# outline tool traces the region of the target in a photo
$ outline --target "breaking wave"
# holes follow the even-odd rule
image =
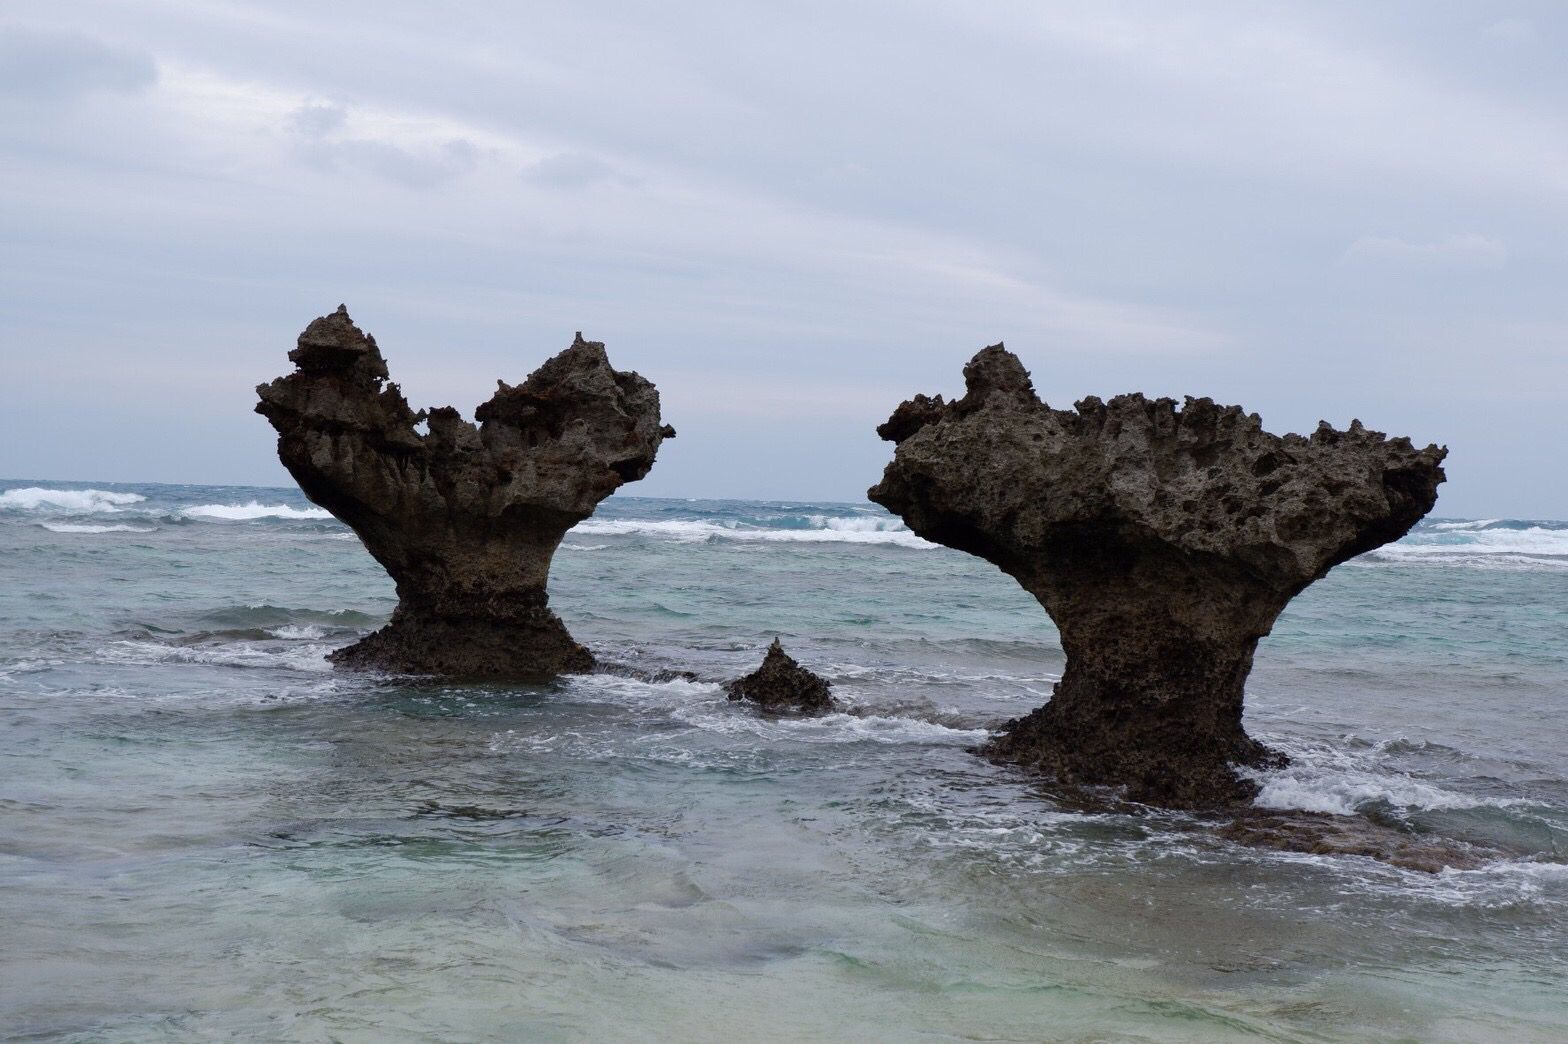
[[[96,534],[116,532],[147,533],[156,531],[156,527],[145,527],[122,524],[96,525],[92,524],[59,523],[39,522],[43,528],[56,533],[69,533]]]
[[[1500,519],[1484,519],[1471,521],[1454,520],[1423,523],[1401,540],[1364,555],[1367,561],[1388,563],[1463,566],[1498,569],[1568,570],[1568,523],[1561,522]]]
[[[108,491],[95,489],[67,490],[26,487],[0,491],[0,509],[9,510],[44,511],[62,513],[85,513],[116,512],[127,506],[145,501],[145,497],[139,494]]]
[[[897,520],[889,518],[810,515],[804,519],[805,525],[797,527],[772,527],[736,522],[721,522],[709,520],[646,520],[590,519],[575,526],[573,533],[600,536],[636,536],[690,543],[720,541],[802,543],[836,543],[896,546],[919,549],[932,549],[938,546],[919,537]]]
[[[325,658],[334,646],[322,643],[276,645],[265,641],[241,641],[212,646],[180,646],[142,640],[120,640],[99,649],[99,655],[108,662],[135,665],[182,664],[243,668],[281,668],[315,673],[331,671],[331,665]]]
[[[181,513],[186,518],[227,521],[244,521],[269,518],[322,520],[332,518],[330,512],[318,507],[298,508],[287,505],[264,505],[256,501],[240,505],[210,504],[185,508]]]
[[[1285,768],[1249,774],[1263,787],[1253,804],[1260,808],[1354,815],[1377,807],[1403,813],[1481,808],[1501,808],[1519,804],[1519,800],[1473,795],[1451,790],[1416,778],[1380,762],[1381,746],[1370,752],[1356,752],[1325,744],[1295,742],[1269,736],[1268,742],[1284,751],[1292,760]]]

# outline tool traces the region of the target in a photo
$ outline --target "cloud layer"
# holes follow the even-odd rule
[[[500,376],[515,381],[580,329],[659,384],[680,435],[640,493],[852,498],[875,480],[887,452],[872,429],[914,391],[952,391],[971,351],[1005,338],[1053,402],[1126,391],[1207,394],[1258,410],[1275,430],[1359,417],[1373,426],[1452,446],[1448,513],[1568,515],[1568,488],[1538,480],[1568,433],[1568,307],[1562,294],[1568,189],[1568,77],[1557,62],[1568,20],[1548,3],[1479,15],[1470,5],[1002,4],[504,5],[14,2],[0,15],[0,212],[7,230],[0,351],[10,393],[0,426],[0,473],[9,476],[286,482],[250,401],[307,320],[343,302],[381,342],[415,404],[479,402]]]

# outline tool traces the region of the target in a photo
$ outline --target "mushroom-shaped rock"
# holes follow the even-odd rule
[[[746,700],[756,703],[762,710],[772,713],[822,714],[837,708],[828,682],[800,665],[796,660],[784,651],[776,637],[768,650],[760,667],[752,673],[728,683],[725,687],[730,701]]]
[[[897,444],[894,458],[868,496],[901,517],[919,536],[988,559],[1039,599],[1060,630],[1067,667],[1048,704],[1009,724],[984,750],[995,759],[1038,767],[1069,783],[1123,785],[1135,801],[1197,808],[1248,800],[1258,788],[1235,769],[1283,761],[1242,730],[1244,685],[1256,647],[1290,599],[1337,564],[1402,536],[1434,505],[1445,450],[1368,430],[1355,420],[1345,432],[1323,423],[1311,437],[1268,434],[1255,414],[1204,399],[1086,398],[1071,412],[1041,403],[1021,362],[1000,344],[981,350],[965,368],[966,394],[953,403],[921,395],[900,405],[878,434]]]
[[[396,582],[399,603],[388,626],[332,656],[339,666],[409,672],[531,679],[592,668],[593,660],[549,608],[546,588],[551,558],[565,533],[619,486],[647,475],[662,440],[675,434],[660,421],[658,392],[644,377],[611,368],[603,344],[578,339],[515,387],[503,383],[468,423],[450,406],[414,413],[389,373],[374,339],[361,331],[343,307],[310,323],[289,355],[297,370],[258,388],[260,413],[278,430],[278,455],[308,497],[351,527]]]

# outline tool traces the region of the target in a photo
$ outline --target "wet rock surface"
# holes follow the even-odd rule
[[[1357,421],[1341,432],[1324,423],[1310,436],[1268,434],[1257,415],[1207,399],[1085,398],[1072,411],[1052,409],[1037,398],[1027,371],[1001,344],[980,351],[965,368],[966,394],[955,402],[920,395],[902,404],[878,433],[898,446],[871,498],[899,516],[921,537],[991,560],[1037,598],[1058,626],[1068,664],[1049,704],[1009,723],[983,751],[994,759],[1037,767],[1067,784],[1118,785],[1135,801],[1178,807],[1214,806],[1250,800],[1258,788],[1235,768],[1283,763],[1241,728],[1243,689],[1256,647],[1289,600],[1335,565],[1402,536],[1434,505],[1445,450],[1368,430]]]
[[[342,307],[310,323],[289,355],[297,370],[258,388],[258,411],[277,429],[279,457],[308,497],[352,528],[396,582],[399,602],[389,626],[332,655],[339,667],[527,680],[591,669],[594,659],[548,607],[547,583],[551,559],[564,534],[620,485],[647,475],[662,440],[675,434],[660,421],[658,392],[644,377],[611,368],[603,344],[578,339],[516,386],[504,384],[465,421],[451,406],[413,412],[390,374],[375,341],[355,326]]]
[[[1474,869],[1507,855],[1500,850],[1484,848],[1459,841],[1407,832],[1361,817],[1302,811],[1269,812],[1255,809],[1246,811],[1220,828],[1218,836],[1257,848],[1319,855],[1367,857],[1400,868],[1435,874],[1446,868]]]
[[[766,712],[814,715],[838,709],[827,681],[803,667],[783,650],[777,637],[769,648],[760,667],[754,672],[729,683],[724,687],[731,701],[750,701]]]

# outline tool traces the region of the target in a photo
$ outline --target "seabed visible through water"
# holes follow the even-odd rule
[[[601,673],[542,687],[479,687],[330,673],[324,653],[381,623],[394,604],[389,581],[349,533],[290,490],[11,482],[0,487],[0,1024],[18,1040],[966,1039],[1009,1040],[1564,1040],[1568,1029],[1568,760],[1557,723],[1568,685],[1568,523],[1433,520],[1398,544],[1343,566],[1294,602],[1260,649],[1249,693],[1248,730],[1296,760],[1263,778],[1263,806],[1363,814],[1403,830],[1495,848],[1503,855],[1474,869],[1421,873],[1367,859],[1269,852],[1226,841],[1199,815],[1082,810],[968,752],[997,724],[1045,701],[1062,658],[1050,621],[1014,583],[984,563],[922,542],[870,505],[666,501],[616,497],[569,536],[554,565],[553,606],[602,659],[716,680],[651,682]],[[813,720],[767,720],[727,701],[715,681],[751,670],[774,635],[832,684],[850,712]]]

